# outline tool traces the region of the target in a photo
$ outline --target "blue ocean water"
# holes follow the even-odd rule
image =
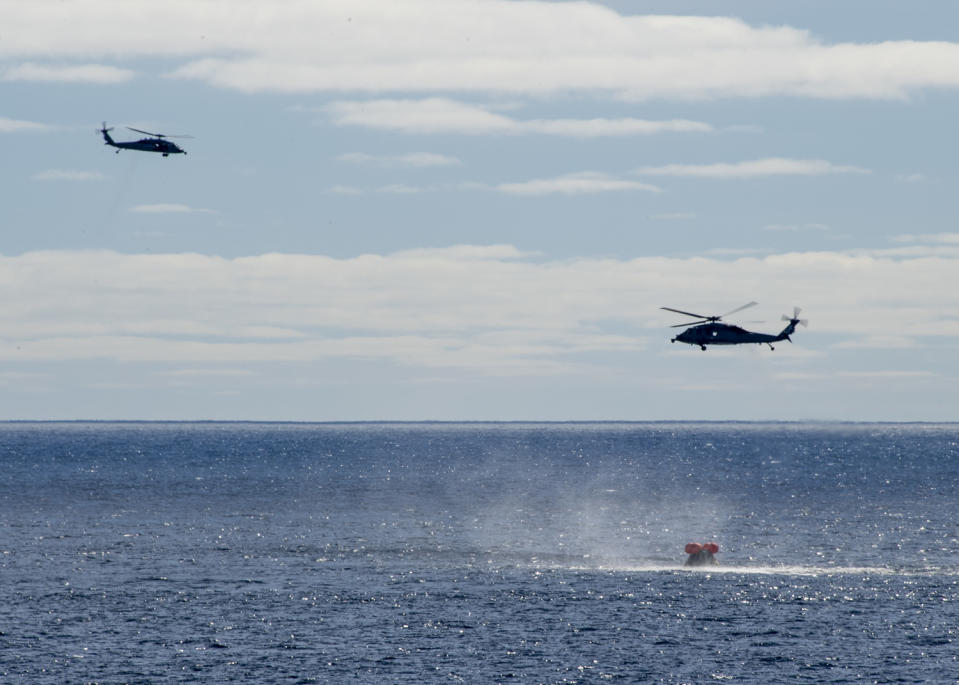
[[[0,681],[30,683],[132,682],[381,683],[460,682],[596,683],[603,682],[959,682],[959,425],[655,424],[27,424],[0,424]],[[683,569],[686,541],[717,541],[721,567]]]

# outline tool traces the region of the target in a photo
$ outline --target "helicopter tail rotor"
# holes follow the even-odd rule
[[[785,315],[787,314],[782,315],[782,320],[789,322],[794,322],[804,327],[808,327],[808,319],[798,319],[799,313],[803,310],[799,307],[797,305],[794,309],[792,317]]]
[[[106,145],[114,145],[114,142],[110,135],[110,131],[112,131],[114,127],[107,128],[106,122],[102,122],[101,128],[97,132],[103,136],[104,141]]]

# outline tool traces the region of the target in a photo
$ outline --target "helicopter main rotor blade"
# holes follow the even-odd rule
[[[673,325],[669,326],[673,328],[684,327],[689,327],[711,322],[711,319],[703,319],[705,320],[695,321],[687,323]]]
[[[726,313],[720,316],[727,316],[731,314],[736,313],[751,307],[755,306],[759,303],[755,301],[750,302]]]
[[[190,135],[178,135],[162,134],[150,132],[144,130],[138,129],[131,127],[126,127],[130,130],[158,138],[180,138],[184,139],[189,138],[194,138]]]
[[[661,307],[661,309],[693,317],[698,319],[711,320],[713,317],[697,314],[692,313],[681,310],[676,309],[667,307]]]

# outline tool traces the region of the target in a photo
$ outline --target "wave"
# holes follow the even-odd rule
[[[595,566],[579,565],[569,568],[569,570],[644,573],[678,573],[720,575],[766,575],[811,576],[816,577],[842,575],[875,576],[927,576],[932,575],[959,576],[959,567],[936,567],[932,566],[914,567],[872,566],[822,566],[790,564],[776,565],[721,565],[706,567],[686,567],[678,565],[616,563],[614,564],[599,564]]]

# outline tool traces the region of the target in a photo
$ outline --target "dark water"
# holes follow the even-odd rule
[[[959,682],[959,425],[565,424],[386,425],[182,424],[0,424],[0,681],[29,683],[132,682],[381,683],[454,682],[598,683],[603,682]],[[719,542],[722,568],[684,571],[682,546],[691,540]]]

